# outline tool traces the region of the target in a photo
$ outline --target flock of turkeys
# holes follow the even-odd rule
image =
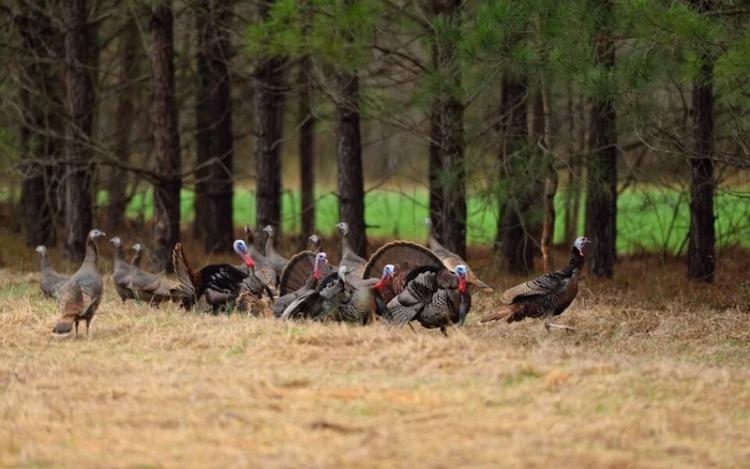
[[[425,328],[438,328],[446,335],[448,325],[463,325],[471,307],[471,289],[489,293],[492,289],[478,278],[462,258],[446,249],[434,238],[431,223],[426,220],[429,233],[428,247],[408,241],[393,241],[382,246],[368,259],[360,258],[349,246],[347,223],[338,223],[342,255],[339,266],[331,266],[316,234],[309,237],[307,249],[287,260],[274,249],[274,228],[268,225],[263,231],[267,239],[260,249],[254,241],[252,230],[245,228],[246,240],[235,240],[233,248],[242,261],[239,265],[214,264],[193,270],[179,242],[174,248],[173,261],[176,280],[148,272],[139,267],[144,248],[139,244],[133,245],[134,254],[130,262],[125,261],[121,239],[111,238],[114,249],[113,280],[117,293],[123,301],[134,299],[154,305],[168,300],[178,302],[186,309],[194,308],[202,298],[214,312],[235,310],[286,320],[334,320],[365,325],[381,319],[397,327],[416,321]],[[502,296],[503,308],[485,318],[482,322],[504,319],[509,322],[519,321],[527,317],[542,318],[548,331],[551,327],[573,330],[569,327],[551,323],[551,318],[562,313],[575,299],[589,239],[579,236],[573,245],[569,265],[506,290]],[[60,317],[53,330],[54,334],[65,335],[78,330],[79,322],[84,321],[88,332],[90,323],[101,301],[103,290],[102,277],[97,268],[98,240],[106,234],[95,228],[89,232],[86,243],[86,255],[79,269],[71,277],[55,272],[50,264],[45,247],[40,245],[36,250],[41,256],[41,289],[45,295],[58,301]]]

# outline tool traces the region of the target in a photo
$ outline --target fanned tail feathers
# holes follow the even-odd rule
[[[194,274],[184,254],[181,243],[177,243],[175,246],[172,257],[174,270],[179,282],[180,289],[184,291],[186,294],[195,295],[195,286],[193,283]]]

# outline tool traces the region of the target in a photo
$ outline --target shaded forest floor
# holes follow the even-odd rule
[[[744,466],[750,458],[750,256],[745,250],[722,255],[717,286],[685,283],[683,262],[647,257],[621,260],[615,282],[587,280],[578,299],[559,321],[577,327],[577,333],[545,332],[540,322],[478,324],[478,319],[494,309],[499,294],[477,297],[467,327],[451,330],[447,339],[435,331],[392,330],[382,325],[364,328],[333,324],[287,323],[251,317],[186,313],[169,304],[157,310],[136,303],[121,304],[108,277],[106,296],[95,319],[90,338],[51,340],[49,333],[57,315],[55,305],[41,297],[34,273],[21,273],[14,267],[0,270],[0,316],[4,328],[0,340],[0,465],[163,466],[316,466],[353,465],[370,467],[459,466],[616,466],[621,467]],[[493,272],[490,256],[477,267],[493,286],[508,286],[517,280]],[[6,257],[6,265],[30,264]]]

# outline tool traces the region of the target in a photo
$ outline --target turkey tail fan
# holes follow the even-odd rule
[[[181,293],[187,296],[195,297],[196,291],[195,286],[193,283],[193,272],[184,254],[181,243],[177,243],[174,249],[172,258],[173,262],[173,267],[178,280]]]
[[[396,266],[401,270],[411,269],[427,265],[437,267],[442,267],[442,262],[434,253],[422,245],[408,241],[402,241],[398,240],[387,243],[377,250],[370,258],[365,267],[362,278],[379,278],[386,264],[392,264]]]
[[[295,291],[303,286],[311,274],[314,268],[316,254],[314,252],[305,250],[294,255],[289,261],[282,271],[281,275],[278,282],[279,297]]]

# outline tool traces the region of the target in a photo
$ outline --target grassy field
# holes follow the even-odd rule
[[[642,251],[677,252],[683,244],[689,227],[689,200],[687,195],[674,190],[639,188],[621,193],[618,204],[618,251],[624,254]],[[382,238],[424,239],[426,234],[423,222],[427,214],[428,195],[424,190],[411,189],[403,191],[375,190],[366,195],[366,222],[373,226],[367,234]],[[750,248],[750,204],[746,199],[721,192],[716,198],[717,238],[720,246],[739,245]],[[475,196],[469,200],[469,221],[468,238],[471,243],[492,244],[496,231],[496,214],[492,205]],[[319,193],[316,209],[317,227],[322,234],[332,234],[338,219],[337,202],[334,193]],[[236,224],[255,224],[255,193],[248,190],[237,190],[234,201]],[[287,232],[298,232],[300,202],[298,193],[285,192],[283,198],[284,227]],[[150,194],[138,194],[129,206],[129,214],[134,217],[142,212],[148,220],[153,210]],[[187,222],[192,222],[193,193],[184,190],[181,208]],[[557,242],[563,241],[564,218],[559,215],[556,226]],[[558,213],[563,213],[564,193],[560,192],[556,200]],[[583,232],[583,216],[579,222]],[[103,194],[101,202],[106,200]]]
[[[301,467],[341,466],[382,467],[530,466],[535,467],[748,467],[750,453],[750,257],[746,250],[722,257],[717,286],[686,284],[683,264],[649,257],[620,261],[616,283],[587,280],[577,300],[559,321],[577,328],[577,332],[546,333],[539,321],[480,325],[478,319],[496,308],[497,296],[477,296],[466,328],[451,330],[447,340],[436,331],[344,326],[336,324],[287,323],[250,317],[186,313],[171,305],[156,309],[117,300],[110,281],[89,338],[52,340],[49,333],[57,315],[55,305],[41,297],[34,274],[0,269],[0,317],[4,323],[0,344],[0,466],[194,467],[198,466]],[[487,262],[475,266],[497,290],[520,280],[499,275]]]

